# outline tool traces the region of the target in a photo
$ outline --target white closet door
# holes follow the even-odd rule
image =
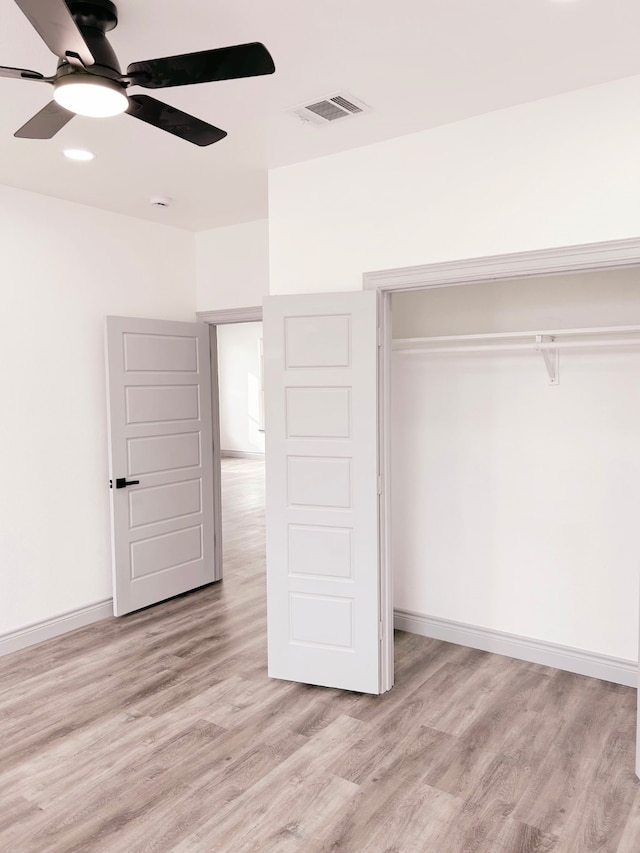
[[[208,326],[200,324],[108,317],[107,322],[108,417],[110,462],[114,614],[122,615],[216,580],[214,558],[211,390]]]
[[[269,673],[272,677],[375,694],[381,692],[380,585],[378,520],[377,301],[374,292],[267,297],[263,314],[265,386],[267,553]]]

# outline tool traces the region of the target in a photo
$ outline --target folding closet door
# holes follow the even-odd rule
[[[378,518],[378,344],[377,295],[371,292],[268,297],[264,306],[268,636],[269,674],[273,677],[376,694],[388,688],[381,680],[381,636],[393,627],[381,623]]]

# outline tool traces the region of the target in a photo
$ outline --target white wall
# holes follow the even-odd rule
[[[223,325],[217,326],[219,399],[220,407],[220,446],[223,451],[236,451],[256,453],[264,453],[264,432],[259,429],[260,399],[260,380],[259,341],[262,336],[262,322]]]
[[[271,293],[332,291],[360,289],[362,272],[456,259],[639,236],[640,232],[640,111],[629,106],[640,103],[640,76],[520,106],[340,154],[271,171],[269,178],[269,209]]]
[[[640,346],[632,350],[564,350],[560,352],[560,385],[550,387],[541,355],[510,353],[429,356],[394,353],[392,383],[392,518],[396,608],[627,659],[637,659],[640,552]],[[396,294],[393,298],[394,337],[407,337],[640,323],[640,269]]]
[[[0,433],[2,484],[0,496],[0,634],[103,600],[111,596],[104,354],[104,316],[110,314],[193,321],[195,309],[194,237],[187,232],[0,186],[0,272],[2,283],[2,313],[0,319],[0,358],[3,400]]]
[[[258,220],[252,222],[200,232],[196,236],[196,262],[197,310],[205,311],[261,305],[263,298],[269,291],[269,229],[267,220]]]

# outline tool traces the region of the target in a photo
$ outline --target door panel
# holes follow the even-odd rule
[[[288,388],[286,392],[286,418],[288,438],[349,438],[351,433],[350,415],[351,411],[351,393],[349,388]]]
[[[199,418],[199,401],[198,386],[165,386],[155,387],[127,387],[126,392],[126,424],[143,423],[154,423],[183,420],[191,420]]]
[[[300,525],[291,524],[288,526],[289,538],[288,547],[289,575],[303,577],[328,577],[334,579],[353,580],[353,561],[352,532],[351,528],[335,528],[324,526]]]
[[[119,478],[140,480],[139,484],[111,489],[114,611],[118,616],[217,580],[214,562],[212,430],[209,337],[207,325],[110,317],[107,321],[107,353],[110,465],[113,484]]]
[[[186,468],[197,468],[201,466],[201,445],[199,433],[193,432],[162,436],[150,436],[143,438],[126,438],[126,448],[128,465],[127,470],[131,476],[142,474],[164,474],[169,471],[174,471]]]
[[[266,406],[266,478],[269,674],[274,677],[371,693],[381,693],[380,598],[380,569],[378,547],[378,333],[376,293],[369,292],[267,298],[263,311]]]
[[[197,372],[198,366],[198,354],[197,339],[191,336],[141,334],[124,332],[123,337],[124,359],[125,372],[129,373],[138,371]]]
[[[129,493],[129,510],[130,524],[131,528],[168,520],[175,517],[182,517],[196,513],[200,513],[202,509],[201,496],[201,479],[193,479],[186,481],[140,489]]]
[[[287,462],[288,506],[313,507],[320,507],[328,509],[351,509],[351,458],[332,458],[324,456],[310,457],[301,457],[289,456]]]
[[[202,558],[202,524],[189,528],[175,531],[132,542],[130,550],[131,554],[131,575],[134,580],[181,566]]]

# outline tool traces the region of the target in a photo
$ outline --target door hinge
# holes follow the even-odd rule
[[[379,348],[382,347],[383,339],[383,332],[382,328],[378,327],[377,330],[377,345]]]
[[[379,621],[379,640],[382,640],[384,635],[383,632],[383,622],[381,621]]]
[[[382,476],[378,476],[377,479],[377,495],[381,495],[383,491],[382,480]]]

